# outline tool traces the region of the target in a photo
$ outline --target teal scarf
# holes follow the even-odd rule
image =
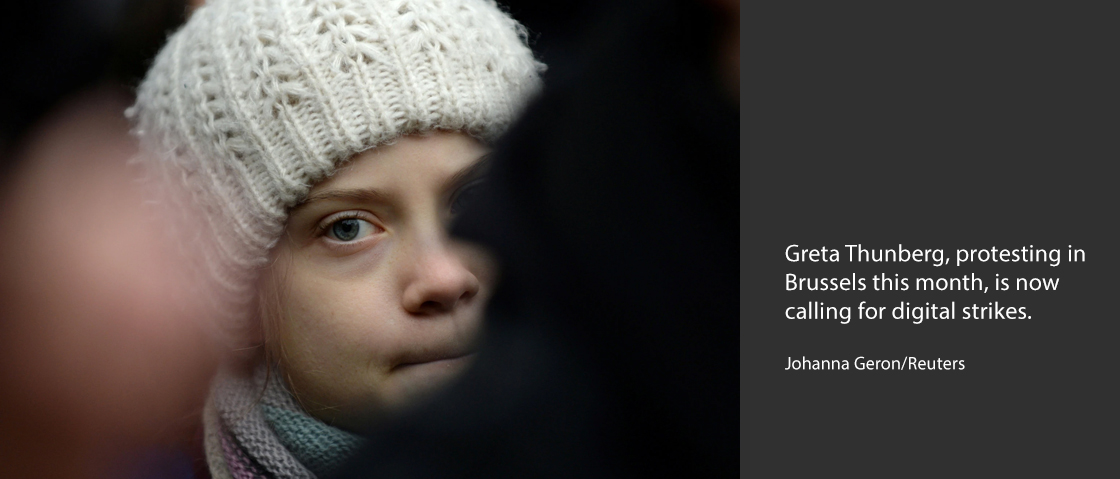
[[[205,410],[205,444],[207,458],[213,479],[281,478],[314,478],[328,475],[345,462],[363,443],[360,437],[327,424],[305,413],[288,391],[280,375],[261,366],[249,377],[226,371],[218,374]]]

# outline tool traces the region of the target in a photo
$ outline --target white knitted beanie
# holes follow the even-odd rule
[[[538,90],[542,66],[526,46],[524,29],[489,0],[208,0],[168,42],[158,55],[138,91],[137,102],[127,113],[141,142],[140,162],[157,184],[181,193],[161,199],[172,206],[190,203],[197,220],[175,232],[178,241],[201,257],[197,279],[208,284],[220,333],[235,346],[243,343],[250,320],[256,280],[283,230],[289,209],[303,199],[312,187],[354,155],[407,134],[439,129],[463,131],[484,141],[493,140],[505,130],[529,95]]]

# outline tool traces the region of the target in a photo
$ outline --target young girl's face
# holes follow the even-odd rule
[[[478,141],[462,133],[436,132],[421,136],[410,136],[356,156],[336,174],[312,188],[307,200],[292,210],[273,271],[278,285],[278,339],[284,372],[294,393],[310,413],[329,423],[355,429],[362,418],[397,407],[452,378],[470,362],[493,277],[492,263],[479,248],[448,237],[447,226],[464,190],[471,188],[486,150]]]

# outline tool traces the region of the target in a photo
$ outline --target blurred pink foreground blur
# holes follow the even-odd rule
[[[153,218],[159,214],[145,205],[133,169],[126,163],[136,149],[122,113],[130,99],[114,90],[97,90],[68,102],[28,135],[16,169],[3,180],[0,240],[0,385],[0,477],[105,477],[131,451],[179,442],[190,435],[216,363],[216,350],[204,333],[200,306],[205,298],[192,298],[177,272],[191,259],[180,256]]]

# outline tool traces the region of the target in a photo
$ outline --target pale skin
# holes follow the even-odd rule
[[[314,186],[305,202],[293,209],[277,251],[273,271],[279,284],[279,342],[281,363],[291,389],[310,414],[345,429],[359,429],[364,420],[401,408],[460,374],[471,361],[481,327],[482,314],[495,275],[493,263],[480,248],[449,237],[447,227],[463,191],[471,188],[487,150],[480,142],[462,133],[440,131],[406,137],[358,155],[328,179]]]

